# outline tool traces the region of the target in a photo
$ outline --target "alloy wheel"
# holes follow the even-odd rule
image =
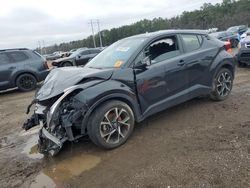
[[[29,89],[33,87],[35,83],[33,79],[29,76],[22,76],[22,78],[20,80],[20,86],[25,89]]]
[[[126,109],[125,109],[121,107],[116,107],[111,109],[104,115],[103,119],[100,124],[100,134],[102,138],[106,143],[111,144],[116,144],[120,142],[127,137],[128,134],[131,126],[130,121],[130,116]]]
[[[231,76],[228,72],[224,71],[226,72],[222,72],[218,77],[216,85],[217,91],[219,95],[219,96],[224,97],[230,94],[232,87],[232,80]]]

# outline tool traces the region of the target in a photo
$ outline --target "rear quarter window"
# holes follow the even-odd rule
[[[19,62],[24,61],[30,58],[23,52],[8,52],[8,54],[12,59],[14,62]]]
[[[92,55],[93,54],[100,53],[100,50],[96,49],[94,49],[90,51]]]
[[[196,50],[200,48],[201,44],[201,42],[198,36],[197,35],[189,34],[185,34],[181,35],[181,36],[186,53],[187,52],[191,52]]]

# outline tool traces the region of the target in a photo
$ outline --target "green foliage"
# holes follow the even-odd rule
[[[104,46],[107,46],[120,39],[130,36],[138,34],[147,32],[151,32],[159,30],[170,29],[198,29],[219,28],[219,30],[224,30],[231,26],[238,25],[248,25],[250,21],[250,0],[222,0],[224,1],[220,4],[213,5],[209,3],[205,3],[199,10],[195,10],[190,12],[184,12],[179,16],[174,17],[169,19],[157,18],[150,20],[145,19],[130,25],[126,25],[121,27],[101,31]],[[55,45],[46,47],[46,52],[51,53],[55,51],[67,51],[71,49],[83,47],[93,47],[92,35],[82,40],[74,41],[67,43],[62,43],[59,45]],[[99,41],[98,35],[95,35],[97,46],[100,46]]]

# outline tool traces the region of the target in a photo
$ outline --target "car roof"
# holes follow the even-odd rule
[[[159,36],[171,34],[207,34],[209,33],[205,30],[162,30],[154,32],[153,32],[141,34],[135,35],[127,38],[153,38]]]
[[[219,35],[224,33],[228,33],[228,31],[218,31],[220,32],[215,32],[209,34],[211,35]]]
[[[28,50],[30,49],[24,48],[15,48],[11,49],[1,49],[0,52],[11,51],[17,51]]]

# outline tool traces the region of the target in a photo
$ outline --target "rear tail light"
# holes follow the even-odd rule
[[[224,47],[227,52],[232,53],[231,42],[230,41],[226,41],[225,43],[224,41]]]
[[[49,69],[48,64],[48,62],[46,60],[43,64],[44,69]]]

